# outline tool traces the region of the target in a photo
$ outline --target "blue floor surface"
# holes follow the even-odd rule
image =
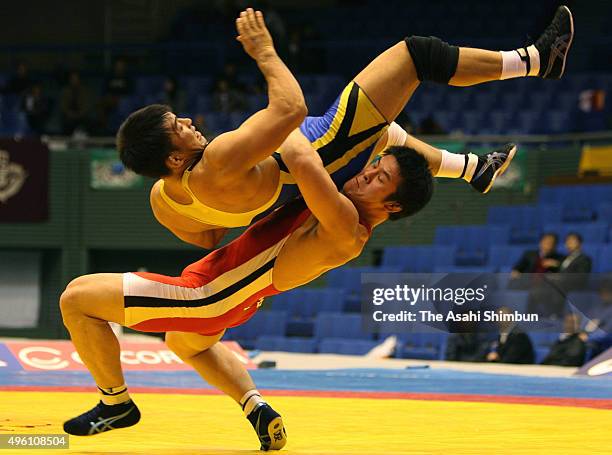
[[[348,369],[344,370],[260,370],[250,371],[259,389],[322,391],[389,392],[528,396],[541,397],[589,398],[612,399],[612,382],[606,378],[583,378],[579,377],[561,378],[491,374],[439,369],[390,370],[371,369]],[[39,372],[19,371],[0,373],[0,387],[5,386],[93,386],[92,377],[86,372]],[[131,387],[186,388],[211,388],[194,372],[189,371],[169,372],[133,372],[127,371],[126,376],[127,384]]]

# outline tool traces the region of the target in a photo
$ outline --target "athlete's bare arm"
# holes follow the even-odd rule
[[[254,59],[267,82],[269,103],[266,108],[256,113],[244,122],[238,129],[221,135],[207,149],[207,163],[227,175],[243,175],[261,161],[277,150],[288,135],[301,124],[307,114],[307,110],[302,91],[297,81],[276,53],[272,39],[265,25],[262,13],[249,9],[240,15],[236,23],[240,41],[248,55]]]
[[[323,230],[327,235],[338,238],[339,245],[354,245],[356,238],[360,237],[360,230],[366,230],[359,223],[359,215],[353,203],[345,196],[339,192],[323,164],[319,154],[315,151],[310,142],[300,131],[296,129],[282,146],[283,160],[297,183],[301,193],[308,207],[319,223],[318,230]]]

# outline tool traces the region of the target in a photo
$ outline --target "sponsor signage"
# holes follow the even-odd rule
[[[90,152],[90,175],[91,173],[90,184],[92,189],[100,190],[127,189],[136,189],[143,188],[144,184],[144,178],[125,168],[119,158],[116,150],[112,149],[97,149]]]
[[[48,148],[38,140],[28,139],[18,140],[0,138],[0,222],[38,222],[45,221],[48,217],[48,208],[49,152]]]
[[[4,372],[10,371],[21,370],[22,368],[19,363],[13,355],[6,346],[0,343],[0,375]]]
[[[29,341],[27,342],[6,342],[4,346],[0,344],[0,362],[11,364],[28,371],[87,371],[73,344],[69,341]],[[165,371],[194,370],[191,366],[187,365],[162,342],[140,343],[128,343],[121,343],[121,363],[124,370],[129,371]],[[229,341],[224,343],[247,368],[256,368],[238,343]],[[10,352],[12,359],[4,359],[9,355],[3,355],[5,351]],[[0,366],[0,371],[7,367]]]

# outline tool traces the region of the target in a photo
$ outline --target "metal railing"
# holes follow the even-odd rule
[[[472,135],[456,134],[434,135],[414,135],[424,141],[430,143],[457,142],[468,144],[491,144],[513,142],[523,144],[556,144],[579,145],[587,143],[612,143],[612,130],[606,131],[582,133],[573,133],[554,135]],[[53,150],[57,150],[97,148],[115,148],[115,136],[99,137],[44,136],[40,139]]]

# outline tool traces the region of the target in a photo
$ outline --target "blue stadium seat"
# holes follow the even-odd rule
[[[362,317],[358,314],[330,313],[319,313],[315,319],[315,325],[314,336],[316,339],[329,338],[373,339],[373,334],[362,330]]]
[[[536,346],[537,347],[534,347],[535,360],[534,358],[535,364],[541,364],[541,363],[546,357],[550,351],[550,347]]]
[[[467,225],[465,226],[443,226],[436,228],[435,243],[446,245],[455,245],[457,249],[455,256],[455,264],[465,266],[478,266],[485,265],[487,257],[489,246],[493,244],[504,244],[508,242],[510,227],[501,225]]]
[[[212,77],[194,76],[187,76],[179,79],[179,83],[182,88],[184,88],[186,94],[188,98],[193,97],[204,94],[209,94],[212,92],[213,86],[214,81]]]
[[[532,249],[536,249],[538,245],[531,245],[527,246],[523,245],[518,246],[516,245],[492,245],[489,250],[489,259],[488,263],[496,272],[509,272],[511,269],[518,261],[526,250]]]
[[[439,332],[433,332],[429,333],[406,333],[398,334],[398,344],[396,350],[396,357],[403,358],[408,358],[428,360],[443,360],[446,349],[446,345],[448,334]]]
[[[166,77],[158,75],[154,75],[152,76],[141,76],[136,78],[134,82],[135,93],[138,95],[155,95],[160,93],[163,89],[163,84]]]
[[[567,133],[571,132],[571,116],[569,112],[565,111],[547,111],[544,115],[545,132],[552,134],[560,134]]]
[[[338,338],[324,338],[319,341],[318,352],[323,353],[349,355],[365,355],[372,349],[381,343],[373,340],[361,340]]]
[[[312,337],[314,332],[314,322],[311,318],[307,320],[291,320],[287,322],[286,326],[285,335],[289,337]]]
[[[529,296],[529,291],[507,290],[502,291],[494,291],[488,296],[491,303],[497,308],[505,306],[514,311],[517,311],[521,313],[525,312],[527,308]]]
[[[591,222],[596,218],[596,214],[594,209],[590,207],[577,207],[572,206],[564,208],[562,216],[562,221],[567,222]]]
[[[596,216],[598,221],[606,222],[610,222],[612,219],[612,201],[610,202],[601,202],[596,208]],[[612,240],[612,238],[609,237],[609,240]]]
[[[540,203],[546,204],[555,203],[560,203],[567,207],[589,207],[596,208],[600,203],[612,201],[612,185],[606,184],[595,184],[591,185],[575,185],[549,186],[541,187],[538,199]]]
[[[599,271],[603,273],[612,272],[612,243],[603,246],[600,252],[600,258]]]
[[[496,270],[490,266],[484,265],[482,266],[435,266],[433,272],[436,273],[460,273],[473,274],[492,273]]]
[[[607,245],[604,243],[588,243],[584,242],[582,246],[582,250],[585,254],[591,258],[592,263],[592,267],[591,272],[595,273],[601,271],[602,265],[602,261],[605,261],[605,259],[602,255],[602,249]],[[612,260],[611,258],[608,258],[608,262]]]
[[[534,111],[529,110],[525,111],[519,111],[516,122],[516,126],[521,133],[525,134],[529,134],[542,131],[538,131],[538,127],[541,123],[542,112],[538,111]]]
[[[245,348],[250,349],[254,346],[254,342],[257,337],[264,335],[273,335],[280,336],[284,335],[285,331],[287,316],[287,312],[273,311],[258,311],[252,318],[242,325],[229,329],[227,335],[228,339],[238,340]]]
[[[568,293],[567,298],[568,302],[572,305],[584,315],[589,318],[597,318],[596,311],[600,309],[602,302],[597,292],[591,291],[576,291]],[[585,322],[583,321],[583,327]]]
[[[280,351],[302,353],[314,353],[316,350],[316,341],[311,338],[291,338],[279,336],[273,336],[265,335],[257,338],[255,342],[255,348],[259,350],[268,351]]]
[[[492,110],[487,117],[488,128],[490,129],[493,134],[503,134],[508,132],[512,128],[511,123],[513,115],[513,111],[509,110]]]
[[[549,232],[554,232],[558,234],[560,239],[564,239],[569,232],[578,232],[583,238],[584,243],[600,243],[606,241],[608,234],[608,224],[600,222],[595,222],[593,223],[572,223],[546,224],[544,227],[544,231]]]
[[[464,133],[469,134],[477,134],[483,127],[485,123],[484,120],[484,114],[480,111],[473,111],[463,111],[461,114],[459,127]]]

